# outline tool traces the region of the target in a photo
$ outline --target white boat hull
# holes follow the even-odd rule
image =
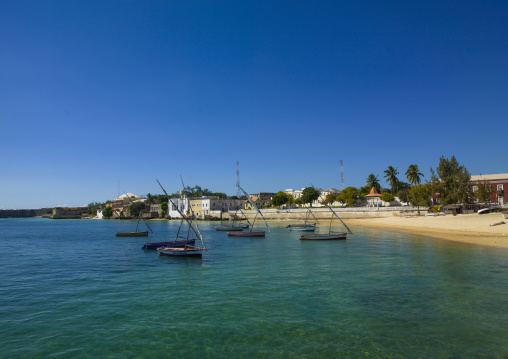
[[[194,247],[190,248],[189,247],[185,248],[167,247],[165,248],[158,248],[157,250],[159,254],[159,255],[174,256],[200,257],[202,257],[202,253],[206,250],[203,248]]]

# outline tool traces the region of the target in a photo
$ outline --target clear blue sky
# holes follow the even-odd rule
[[[398,167],[402,179],[409,164],[417,164],[427,180],[430,167],[436,168],[440,156],[455,157],[473,174],[508,173],[508,2],[500,1],[156,1],[15,1],[0,2],[0,208],[35,208],[62,205],[73,206],[112,199],[125,191],[143,195],[161,192],[154,178],[158,178],[171,193],[180,189],[180,174],[189,186],[196,185],[235,195],[236,161],[240,161],[241,185],[251,193],[309,186],[340,188],[340,159],[344,161],[345,186],[363,186],[370,172],[381,177],[388,166]]]

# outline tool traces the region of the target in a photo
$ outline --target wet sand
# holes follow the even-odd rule
[[[491,227],[491,224],[502,222],[508,223],[508,218],[503,218],[500,212],[482,215],[474,214],[434,216],[395,217],[381,218],[348,219],[347,224],[390,229],[426,235],[443,239],[457,241],[467,243],[503,247],[508,248],[508,224],[502,224]]]

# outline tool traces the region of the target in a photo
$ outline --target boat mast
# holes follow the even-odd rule
[[[349,228],[343,221],[336,213],[320,195],[319,197],[322,201],[340,221],[351,235],[353,235],[352,231]],[[330,224],[330,231],[331,229],[331,222]],[[332,215],[332,219],[333,221],[333,217]],[[314,186],[313,187],[314,189]]]
[[[185,220],[187,224],[191,227],[196,236],[198,236],[202,241],[202,237],[200,233],[198,234],[192,225],[187,218],[180,210],[176,204],[174,203],[158,180],[157,178],[156,180],[166,195],[168,199],[173,205],[181,216],[183,220]]]
[[[257,207],[245,190],[238,185],[238,188],[242,191],[249,201],[252,206],[257,210],[257,213],[259,213],[263,219],[269,232],[271,232],[267,222],[266,221],[266,220],[259,209]]]
[[[204,249],[207,250],[205,245],[203,239],[201,232],[200,232],[196,217],[192,208],[190,205],[190,200],[188,200],[189,208],[191,212],[192,215],[191,222],[192,223],[192,218],[193,218],[195,223],[196,229],[198,233],[199,238],[202,244]],[[185,187],[182,176],[180,175],[181,180],[183,188],[183,192],[185,196],[186,193],[185,192]],[[192,228],[192,224],[191,223],[191,226]],[[193,229],[194,231],[194,228]]]
[[[126,192],[125,194],[131,203],[138,213],[138,217],[139,217],[137,226],[136,227],[136,233],[137,231],[140,219],[142,219],[144,222],[146,226],[147,226],[151,233],[153,233],[153,232],[150,227],[149,227],[147,223],[143,218],[141,214],[137,208],[134,204],[134,203],[129,196],[128,196]]]

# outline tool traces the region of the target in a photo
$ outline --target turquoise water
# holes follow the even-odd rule
[[[23,219],[0,219],[0,358],[153,358],[170,357],[193,358],[367,358],[508,358],[508,250],[462,244],[391,231],[352,227],[355,234],[346,241],[300,242],[298,233],[288,232],[284,223],[275,223],[266,239],[228,238],[225,232],[215,232],[213,221],[200,224],[209,250],[202,259],[159,257],[155,251],[142,251],[143,238],[114,237],[115,232],[133,230],[134,221]],[[151,222],[155,234],[148,237],[151,242],[171,239],[178,226],[178,222]]]

